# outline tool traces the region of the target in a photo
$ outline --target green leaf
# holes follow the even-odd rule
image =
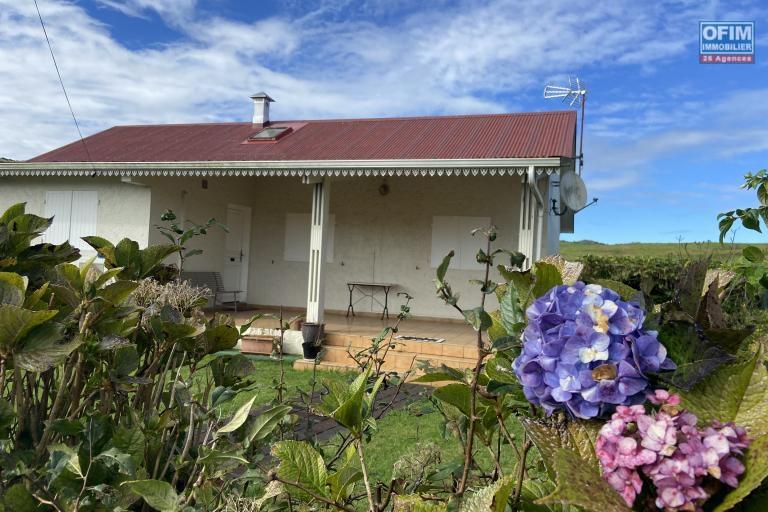
[[[212,449],[207,453],[198,459],[199,463],[206,466],[213,466],[230,464],[234,463],[243,464],[247,464],[250,462],[243,457],[240,451],[230,451],[230,452],[217,449]]]
[[[10,304],[16,306],[23,306],[28,281],[27,277],[11,272],[0,272],[0,304]]]
[[[44,323],[53,318],[58,312],[54,310],[33,311],[6,304],[0,305],[0,347],[4,347],[9,351],[13,349],[17,343],[35,327]]]
[[[514,286],[507,286],[506,292],[502,296],[499,302],[500,317],[501,323],[507,334],[513,337],[517,337],[521,334],[526,322],[524,309],[520,302],[516,287]]]
[[[554,287],[562,284],[562,277],[556,266],[550,263],[540,261],[535,263],[533,266],[533,273],[535,276],[535,283],[533,289],[533,297],[537,298],[542,296]]]
[[[553,493],[535,502],[541,504],[557,503],[574,505],[586,511],[595,512],[629,512],[630,508],[626,506],[621,496],[602,479],[598,470],[591,465],[585,464],[583,459],[575,452],[562,448],[555,451],[554,466],[557,477],[557,485]]]
[[[141,496],[148,505],[162,512],[174,512],[180,510],[180,499],[173,487],[168,482],[149,479],[147,480],[124,481],[121,485],[126,487],[135,494]]]
[[[746,451],[742,461],[745,467],[745,472],[741,477],[738,487],[729,491],[722,502],[714,510],[714,512],[724,512],[731,509],[739,503],[753,491],[759,487],[764,479],[768,476],[768,436],[763,435],[757,438],[753,438],[749,447]],[[748,429],[748,435],[752,436]]]
[[[108,465],[113,465],[117,467],[120,473],[122,473],[131,477],[135,477],[136,469],[135,461],[130,454],[123,452],[114,447],[104,451],[94,458],[96,460],[100,460],[104,462]]]
[[[690,391],[679,390],[684,406],[697,415],[700,421],[709,422],[716,420],[723,422],[732,421],[746,429],[749,436],[755,438],[768,435],[768,371],[763,363],[762,350],[758,350],[753,356],[741,363],[723,366],[714,372]]]
[[[454,251],[450,251],[443,259],[437,269],[436,274],[437,280],[441,282],[443,281],[447,272],[451,260],[454,256]]]
[[[152,275],[167,257],[181,249],[178,245],[156,245],[145,248],[140,252],[141,268],[140,274],[138,277],[143,278]]]
[[[213,353],[224,350],[228,350],[235,347],[240,337],[239,331],[236,327],[224,324],[220,324],[212,327],[207,327],[204,333],[204,337],[206,342],[206,353]]]
[[[51,464],[55,467],[52,471],[53,479],[61,473],[65,469],[70,471],[81,478],[83,477],[83,472],[81,468],[78,455],[76,450],[64,444],[56,444],[48,447],[49,452],[51,455]]]
[[[250,427],[246,439],[248,444],[260,441],[266,438],[291,410],[292,408],[286,405],[278,405],[263,412],[256,417]]]
[[[25,209],[26,203],[22,202],[23,203],[17,203],[8,207],[4,213],[0,217],[0,224],[8,224],[14,219],[20,216],[25,214]]]
[[[433,397],[454,406],[466,416],[469,417],[470,413],[470,399],[471,391],[469,386],[463,383],[453,383],[441,387],[434,390]]]
[[[116,305],[122,304],[126,300],[139,284],[138,282],[125,280],[121,280],[110,284],[101,289],[98,293],[99,297],[106,301]]]
[[[125,426],[119,426],[116,430],[112,438],[112,445],[120,451],[129,454],[132,458],[136,466],[140,466],[144,460],[144,452],[147,442],[143,432],[138,426],[127,427]]]
[[[325,415],[331,417],[355,434],[362,432],[364,416],[364,402],[366,386],[370,369],[362,373],[348,386],[337,383],[325,383],[329,390],[328,394],[319,405],[318,409]]]
[[[465,499],[460,509],[460,512],[504,512],[514,484],[514,479],[508,475],[500,479],[494,483],[477,491]]]
[[[251,399],[239,408],[227,424],[219,429],[216,434],[217,436],[226,433],[232,432],[240,428],[244,424],[247,419],[256,397],[255,395]]]
[[[493,325],[493,321],[489,314],[481,307],[478,307],[471,310],[465,310],[463,313],[466,321],[477,331],[486,331]]]
[[[641,307],[645,307],[645,301],[642,292],[631,287],[619,281],[608,279],[597,279],[590,282],[593,284],[597,284],[606,288],[608,288],[618,293],[621,299],[628,302],[637,302]]]
[[[511,362],[507,357],[497,355],[486,362],[485,371],[489,378],[506,384],[519,384],[519,381],[512,369]]]
[[[78,338],[66,343],[57,343],[62,339],[64,328],[63,324],[53,322],[38,326],[29,332],[14,352],[14,360],[20,367],[30,371],[42,372],[62,363],[81,343]]]
[[[428,383],[450,381],[459,381],[463,379],[463,374],[457,375],[457,374],[438,371],[434,372],[426,373],[412,380],[412,382],[419,383]]]
[[[272,449],[272,454],[281,460],[276,472],[282,480],[301,484],[305,488],[321,496],[328,497],[327,479],[328,477],[325,464],[320,453],[307,443],[298,441],[288,440],[275,443]],[[292,495],[307,498],[306,494],[292,486],[286,488]]]
[[[746,246],[742,251],[744,258],[749,261],[755,263],[764,261],[765,257],[761,249],[755,246]]]
[[[575,453],[581,460],[581,464],[599,474],[599,463],[595,450],[595,440],[601,424],[582,420],[570,419],[564,422],[560,422],[553,418],[542,419],[528,418],[521,418],[520,422],[538,450],[541,456],[550,478],[554,478],[556,474],[556,465],[557,453],[562,449],[566,449]]]
[[[341,464],[335,472],[329,475],[327,480],[329,485],[331,498],[336,502],[340,503],[349,497],[354,488],[354,484],[363,478],[362,472],[357,468],[356,463],[357,459],[356,455],[357,453],[354,445],[349,445],[345,450]]]

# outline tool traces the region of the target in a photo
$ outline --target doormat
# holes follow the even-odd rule
[[[402,341],[412,341],[423,342],[442,343],[446,340],[442,338],[427,337],[417,336],[409,336],[399,335],[394,337],[394,339]]]

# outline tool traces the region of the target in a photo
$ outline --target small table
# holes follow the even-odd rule
[[[391,283],[361,282],[347,282],[347,286],[349,291],[349,303],[346,316],[349,317],[351,311],[353,318],[355,314],[353,306],[365,298],[370,298],[383,307],[381,319],[388,318],[388,296],[390,289],[398,285]],[[381,289],[385,295],[383,304],[376,296],[376,289]],[[353,293],[356,288],[362,296],[353,302]]]

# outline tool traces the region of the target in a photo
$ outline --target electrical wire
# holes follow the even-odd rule
[[[38,5],[37,0],[33,0],[44,35],[56,72],[70,112],[78,133],[80,140],[83,145],[88,161],[93,167],[93,161],[83,136],[77,119],[70,101],[69,96],[65,87],[60,70],[57,63],[47,31]]]

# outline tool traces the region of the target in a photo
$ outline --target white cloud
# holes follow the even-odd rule
[[[192,18],[196,4],[196,0],[95,0],[102,5],[117,10],[126,15],[136,17],[146,17],[147,11],[153,11],[171,23],[178,24],[183,23]]]

